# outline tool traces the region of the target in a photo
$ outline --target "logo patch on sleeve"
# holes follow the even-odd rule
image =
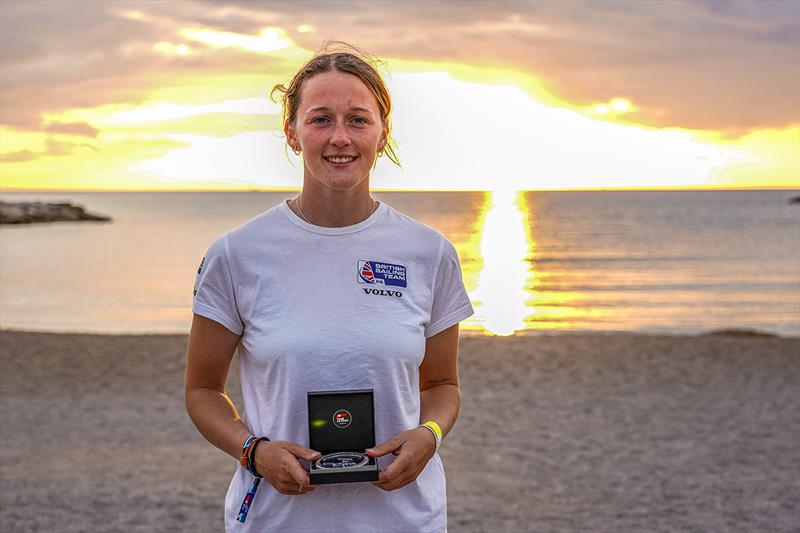
[[[406,267],[402,265],[392,264],[378,261],[364,260],[358,260],[357,281],[361,283],[376,285],[407,287]]]
[[[193,290],[193,297],[196,296],[197,292],[199,277],[199,275],[202,271],[203,266],[205,261],[205,257],[203,257],[199,266],[197,273],[198,276],[196,277],[195,284]]]

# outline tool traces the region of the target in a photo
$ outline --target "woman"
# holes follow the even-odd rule
[[[299,197],[277,205],[214,241],[205,255],[197,275],[188,350],[185,394],[187,411],[202,434],[217,447],[243,462],[232,479],[224,505],[227,531],[446,531],[445,476],[437,451],[437,425],[444,437],[454,425],[461,404],[457,365],[458,322],[474,313],[462,283],[456,250],[442,235],[370,197],[369,176],[377,158],[386,152],[396,164],[390,133],[391,100],[382,78],[370,60],[354,52],[319,53],[297,72],[288,88],[280,84],[273,91],[283,92],[284,128],[288,145],[303,158],[303,186]],[[374,389],[376,446],[366,452],[377,459],[381,472],[377,482],[309,486],[309,475],[302,462],[320,458],[319,451],[308,449],[307,391]],[[225,391],[228,370],[237,345],[245,412],[241,420]],[[392,269],[391,282],[374,273],[387,265]],[[253,498],[254,473],[265,479]]]

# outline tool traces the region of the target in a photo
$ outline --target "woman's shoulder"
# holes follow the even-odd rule
[[[214,239],[210,247],[211,249],[224,250],[229,254],[242,251],[260,242],[264,243],[264,236],[275,235],[277,226],[281,222],[278,211],[279,205],[270,208],[256,215],[236,226],[227,230]]]
[[[430,240],[436,243],[443,241],[448,241],[446,237],[436,229],[394,208],[386,203],[387,211],[386,222],[392,230],[405,234],[418,239]]]
[[[387,205],[388,209],[386,220],[387,231],[391,234],[390,238],[398,249],[414,250],[414,254],[424,257],[431,257],[438,258],[449,249],[454,249],[453,245],[447,237],[436,229],[417,219]]]
[[[280,211],[281,204],[277,204],[256,215],[227,231],[226,234],[230,240],[249,242],[256,236],[264,236],[266,231],[273,232],[277,230],[279,224],[284,221]]]

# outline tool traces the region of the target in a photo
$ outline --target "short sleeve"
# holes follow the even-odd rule
[[[425,330],[425,337],[429,338],[474,314],[474,311],[463,283],[459,260],[455,248],[448,240],[443,238],[439,253],[440,257],[436,271],[430,320]]]
[[[195,279],[192,312],[218,322],[237,335],[242,335],[244,327],[236,302],[233,280],[231,274],[226,236],[224,235],[211,244],[201,262]]]

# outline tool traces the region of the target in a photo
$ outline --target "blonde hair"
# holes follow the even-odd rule
[[[396,151],[396,144],[391,134],[390,114],[392,107],[391,97],[384,80],[377,68],[383,63],[366,52],[341,41],[329,41],[295,73],[288,87],[283,84],[276,84],[270,92],[271,99],[277,103],[275,93],[281,93],[280,100],[283,111],[283,123],[295,124],[297,111],[301,103],[303,83],[317,74],[333,71],[348,73],[357,76],[372,93],[377,101],[381,118],[388,132],[386,145],[383,149],[391,161],[401,167]],[[353,51],[328,51],[332,45],[342,45]]]

